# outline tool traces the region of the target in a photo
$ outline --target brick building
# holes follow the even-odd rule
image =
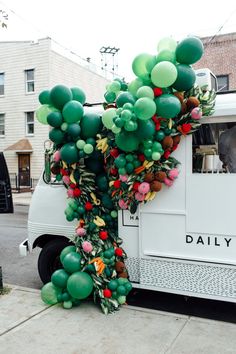
[[[211,40],[212,37],[207,37],[201,38],[204,44],[205,52],[201,60],[194,65],[195,69],[205,68],[209,68],[216,76],[218,80],[218,89],[221,91],[232,90],[236,89],[236,32],[226,34],[218,35]]]

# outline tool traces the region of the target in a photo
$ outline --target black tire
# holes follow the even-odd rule
[[[60,268],[62,268],[62,265],[59,257],[61,252],[66,246],[70,245],[69,240],[68,241],[57,238],[57,239],[52,240],[45,244],[40,253],[38,260],[38,269],[39,275],[41,279],[44,284],[51,281],[51,276],[54,271]]]

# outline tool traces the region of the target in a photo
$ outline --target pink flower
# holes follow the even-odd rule
[[[145,182],[143,182],[139,185],[138,189],[139,193],[144,194],[146,194],[150,191],[150,187],[149,183]]]
[[[145,195],[138,192],[135,193],[135,198],[136,200],[141,202],[142,201],[145,199]]]
[[[127,210],[128,206],[126,202],[122,199],[120,199],[118,203],[120,208],[125,210],[126,208]]]
[[[93,247],[91,243],[87,241],[85,241],[82,243],[82,247],[84,251],[84,252],[89,253],[93,250]]]
[[[76,233],[78,236],[82,236],[81,237],[86,235],[86,230],[84,228],[80,227],[76,229]]]
[[[169,179],[170,178],[165,178],[164,180],[164,184],[169,187],[173,185],[173,180]]]
[[[192,109],[191,114],[191,118],[193,119],[197,119],[195,120],[201,119],[202,115],[202,112],[200,108],[198,107],[196,107]]]
[[[168,177],[172,180],[173,180],[178,177],[179,172],[177,168],[173,168],[175,169],[170,170],[168,174]]]
[[[63,179],[62,177],[64,183],[68,185],[70,182],[70,177],[66,175],[64,177],[63,175]]]
[[[126,175],[120,175],[119,178],[122,182],[126,182],[128,178],[128,176]]]
[[[60,153],[60,151],[58,150],[54,153],[53,158],[53,159],[55,162],[59,162],[61,158]]]
[[[73,189],[68,189],[67,191],[67,195],[69,198],[73,198],[73,196],[74,198]]]

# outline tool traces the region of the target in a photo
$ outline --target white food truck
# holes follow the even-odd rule
[[[183,137],[174,155],[181,163],[179,176],[172,187],[164,187],[154,200],[140,207],[137,213],[133,215],[126,211],[119,211],[119,235],[124,241],[123,246],[129,256],[126,262],[130,279],[133,283],[134,287],[199,297],[236,302],[236,210],[235,206],[236,190],[236,93],[227,93],[217,95],[214,115],[210,117],[203,117],[201,129],[192,136]],[[66,206],[66,190],[62,183],[45,183],[42,176],[33,194],[29,211],[28,228],[28,238],[19,246],[21,255],[25,255],[36,247],[42,247],[38,262],[39,273],[43,282],[49,281],[52,273],[58,266],[60,251],[68,244],[68,240],[74,233],[76,222],[67,222],[64,213]]]

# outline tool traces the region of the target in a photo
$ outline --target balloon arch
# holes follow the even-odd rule
[[[83,112],[86,99],[84,92],[78,87],[69,88],[61,84],[40,93],[39,100],[41,104],[36,113],[38,121],[51,126],[49,137],[53,144],[53,158],[51,162],[51,170],[57,182],[62,180],[67,190],[67,206],[64,214],[68,221],[79,220],[73,238],[73,244],[65,248],[60,255],[62,267],[53,273],[50,282],[43,286],[41,293],[43,301],[50,305],[61,301],[64,308],[70,308],[85,299],[93,293],[95,302],[99,303],[104,313],[108,313],[118,309],[122,304],[126,303],[126,297],[132,288],[125,264],[126,254],[118,234],[117,219],[119,209],[127,209],[133,214],[140,203],[145,203],[155,198],[164,185],[170,187],[178,176],[178,161],[170,155],[177,149],[182,136],[193,133],[200,125],[200,116],[212,114],[214,105],[215,93],[199,87],[195,83],[195,73],[191,66],[200,59],[203,53],[203,44],[198,38],[188,37],[178,43],[173,38],[164,38],[158,43],[156,55],[141,53],[133,60],[132,68],[136,78],[128,84],[123,80],[115,79],[106,86],[104,112],[101,116],[95,113]]]

